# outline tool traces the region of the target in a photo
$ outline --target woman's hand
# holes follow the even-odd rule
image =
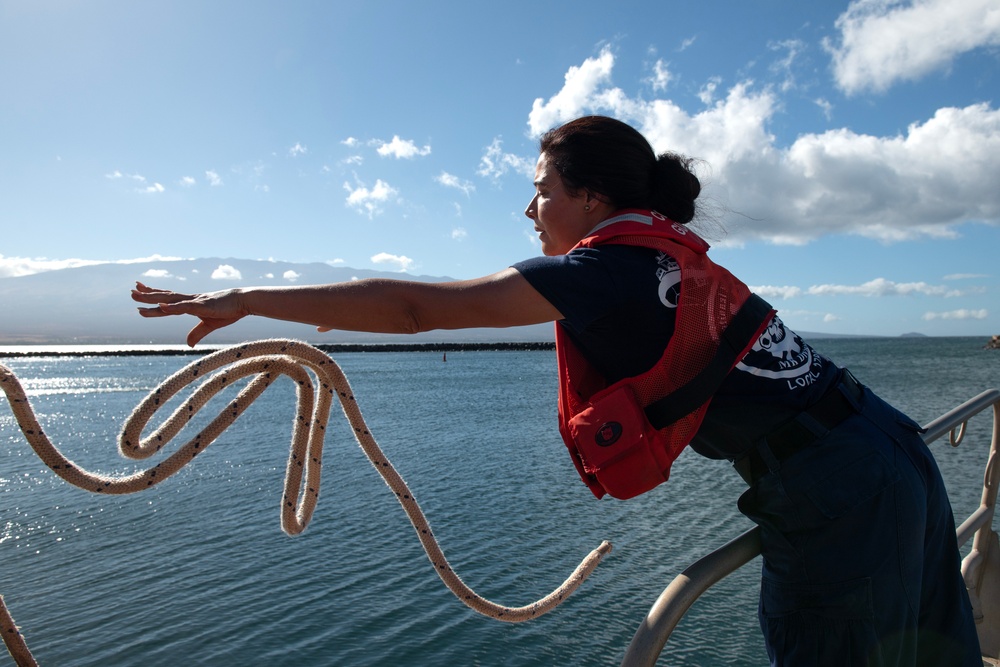
[[[202,294],[186,294],[152,288],[138,282],[131,293],[132,299],[140,303],[155,304],[152,308],[139,308],[139,314],[144,317],[159,317],[188,314],[199,318],[199,322],[192,328],[187,337],[187,344],[192,347],[211,332],[234,323],[251,313],[243,301],[239,290],[226,290]]]

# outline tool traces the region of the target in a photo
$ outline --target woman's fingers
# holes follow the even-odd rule
[[[168,290],[157,289],[149,287],[137,281],[136,287],[132,289],[131,294],[132,299],[138,302],[151,304],[170,303],[176,303],[182,301],[187,301],[193,299],[194,295],[179,293]]]

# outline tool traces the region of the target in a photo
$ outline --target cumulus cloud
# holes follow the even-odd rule
[[[240,271],[231,265],[223,264],[217,267],[211,274],[211,278],[217,280],[241,280],[242,276]]]
[[[301,274],[293,270],[288,270],[284,272],[282,277],[286,280],[293,282],[297,281],[301,276]]]
[[[360,183],[354,187],[345,182],[343,187],[348,193],[346,204],[350,207],[360,212],[367,213],[369,219],[382,212],[385,203],[397,195],[397,190],[381,179],[377,179],[375,184],[371,189]]]
[[[402,272],[407,270],[413,266],[415,261],[405,256],[395,255],[383,252],[371,257],[371,261],[375,264],[387,264],[395,266],[398,271]]]
[[[217,172],[213,170],[209,170],[205,172],[205,176],[211,186],[220,186],[224,183],[221,178]]]
[[[150,269],[142,273],[143,277],[158,279],[165,278],[169,278],[174,277],[169,270],[162,269]]]
[[[801,296],[803,292],[801,288],[793,286],[772,286],[762,285],[750,287],[753,292],[766,299],[788,299]]]
[[[564,88],[546,102],[537,99],[529,118],[529,128],[536,135],[561,121],[587,113],[604,113],[632,123],[648,138],[657,152],[670,150],[700,158],[706,198],[734,208],[752,222],[731,231],[731,243],[757,238],[780,244],[803,244],[830,233],[850,233],[888,242],[925,237],[949,238],[955,235],[954,225],[971,220],[1000,222],[1000,189],[995,186],[995,175],[1000,172],[1000,111],[985,103],[959,108],[941,108],[929,119],[911,124],[904,134],[883,137],[857,133],[845,128],[801,135],[789,146],[781,146],[767,127],[783,104],[773,88],[757,89],[751,80],[736,83],[723,94],[710,84],[704,90],[705,108],[691,114],[669,99],[630,98],[610,80],[615,57],[607,47],[599,55],[568,71]],[[481,175],[503,175],[506,159],[497,139],[483,158]]]
[[[184,187],[190,187],[195,185],[196,181],[193,177],[189,176],[184,176],[179,180],[179,184]]]
[[[290,148],[289,147],[288,154],[291,157],[297,157],[305,154],[308,152],[308,148],[304,146],[300,143],[296,141],[296,144]]]
[[[867,90],[883,91],[901,80],[916,80],[930,73],[947,69],[957,56],[977,48],[1000,45],[1000,10],[994,0],[914,0],[905,3],[898,0],[854,0],[836,22],[836,27],[840,32],[839,44],[827,39],[824,45],[833,58],[833,71],[838,86],[849,95]]]
[[[452,240],[462,240],[468,237],[468,232],[463,228],[459,227],[452,230],[451,235]]]
[[[563,88],[546,102],[541,97],[534,100],[528,121],[530,135],[537,136],[552,128],[579,116],[584,108],[589,105],[600,86],[610,81],[614,58],[610,47],[605,47],[597,57],[586,59],[582,65],[570,67],[565,76]]]
[[[378,154],[383,157],[393,157],[399,159],[411,159],[415,157],[429,155],[431,152],[431,148],[428,144],[419,149],[412,140],[402,140],[398,135],[394,135],[390,142],[381,142],[377,149]]]
[[[502,139],[497,136],[485,150],[477,170],[478,175],[497,181],[502,177],[511,172],[525,176],[530,177],[534,174],[535,160],[530,160],[514,154],[504,152],[502,146]]]
[[[468,181],[465,181],[454,175],[444,171],[434,179],[439,183],[447,187],[458,189],[468,196],[475,191],[475,185]]]

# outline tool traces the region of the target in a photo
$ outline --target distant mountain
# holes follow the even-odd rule
[[[95,344],[182,343],[194,320],[188,317],[145,319],[138,316],[129,292],[137,280],[154,287],[187,292],[203,292],[241,286],[340,282],[372,277],[403,278],[433,283],[448,279],[341,267],[320,263],[303,263],[225,258],[203,258],[186,260],[162,260],[125,264],[102,264],[51,271],[24,276],[0,278],[0,345],[31,344]],[[252,317],[211,335],[205,342],[224,344],[269,337],[289,337],[316,343],[463,342],[552,341],[552,324],[504,329],[481,329],[429,332],[410,336],[341,332],[317,333],[313,327]]]

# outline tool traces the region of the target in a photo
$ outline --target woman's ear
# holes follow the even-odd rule
[[[591,190],[584,190],[584,203],[590,207],[588,210],[596,208],[600,205],[610,206],[609,198],[600,193],[595,192]]]

